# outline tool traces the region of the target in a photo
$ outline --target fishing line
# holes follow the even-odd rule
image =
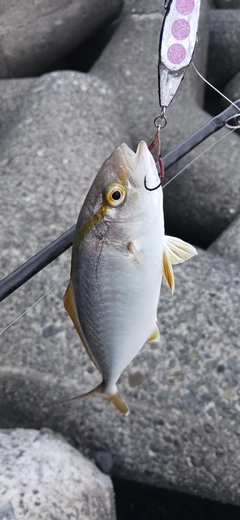
[[[59,285],[63,281],[60,281],[51,288],[43,295],[36,301],[27,309],[20,315],[10,323],[1,331],[0,330],[0,335],[1,335],[14,324],[22,317],[31,309],[35,306],[42,300]]]
[[[232,101],[225,95],[220,91],[212,84],[206,79],[201,74],[196,67],[192,61],[192,65],[195,71],[203,81],[220,95],[226,100],[240,112],[240,108]]]
[[[163,189],[167,186],[174,180],[190,166],[197,160],[206,153],[213,147],[228,136],[229,135],[236,130],[240,128],[237,125],[236,127],[232,129],[226,134],[213,143],[202,152],[186,165],[176,174],[167,182],[164,184]],[[191,62],[193,67],[195,71],[201,79],[221,96],[231,104],[229,105],[231,105],[236,108],[239,113],[240,113],[240,109],[237,104],[232,101],[220,91],[213,85],[200,73],[196,67],[193,62]]]
[[[224,135],[219,139],[208,147],[192,160],[186,165],[176,174],[167,182],[164,185],[162,189],[163,189],[167,186],[174,180],[184,171],[191,165],[207,152],[221,141],[227,137],[239,127],[236,127],[228,132],[228,133]]]

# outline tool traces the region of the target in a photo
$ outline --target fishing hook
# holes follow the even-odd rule
[[[161,157],[161,149],[160,130],[165,127],[167,123],[167,119],[165,115],[165,107],[161,107],[161,114],[157,116],[154,120],[154,125],[157,129],[157,131],[153,142],[148,147],[149,151],[152,151],[157,142],[158,146],[158,153],[159,177],[160,181],[158,185],[153,188],[148,188],[146,179],[146,175],[144,178],[144,187],[149,191],[154,191],[160,187],[164,178],[165,169],[164,167],[164,163]],[[160,121],[158,120],[163,120],[163,124],[161,125]]]
[[[146,189],[146,190],[150,191],[154,191],[158,189],[160,186],[161,188],[162,182],[160,177],[160,173],[157,175],[159,175],[160,181],[158,185],[156,187],[152,188],[148,188],[147,186],[146,179],[146,175],[144,178],[144,186]]]
[[[161,187],[162,183],[162,181],[164,178],[164,163],[161,157],[159,155],[158,160],[159,167],[159,171],[158,175],[160,180],[159,184],[155,187],[153,188],[149,188],[147,187],[146,176],[144,178],[144,187],[149,191],[154,191],[160,187]]]

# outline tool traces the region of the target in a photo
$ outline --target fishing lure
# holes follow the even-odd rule
[[[167,124],[166,109],[172,101],[177,91],[187,69],[192,59],[197,37],[197,33],[200,11],[201,0],[165,0],[164,5],[166,12],[160,33],[159,50],[158,77],[158,86],[160,113],[154,120],[154,124],[157,129],[156,135],[154,140],[149,147],[150,151],[158,142],[158,160],[161,182],[164,178],[164,165],[161,156],[161,147],[160,132]]]
[[[164,19],[160,36],[159,51],[159,102],[161,109],[161,116],[164,116],[166,107],[168,107],[176,93],[177,90],[192,59],[193,54],[196,42],[201,0],[165,0],[166,15]]]

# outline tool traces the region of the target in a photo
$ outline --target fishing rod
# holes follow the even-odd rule
[[[72,246],[75,229],[75,225],[60,236],[0,281],[0,302],[6,298],[48,265]],[[167,170],[207,138],[225,126],[230,129],[234,130],[240,126],[240,116],[236,109],[240,110],[240,99],[234,103],[234,105],[229,107],[210,120],[198,130],[186,139],[175,148],[163,157],[165,168]]]

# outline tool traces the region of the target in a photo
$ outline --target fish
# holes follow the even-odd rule
[[[64,305],[90,358],[102,376],[102,381],[97,387],[90,391],[67,401],[89,396],[99,396],[115,405],[122,414],[128,415],[129,408],[117,389],[117,382],[121,374],[146,343],[159,340],[159,331],[157,323],[157,312],[162,276],[174,292],[174,277],[172,265],[183,262],[198,253],[195,248],[181,239],[165,235],[162,188],[159,184],[159,175],[153,158],[145,141],[140,141],[135,154],[124,142],[106,159],[96,176],[83,204],[77,223],[73,242],[70,281],[64,297]]]

